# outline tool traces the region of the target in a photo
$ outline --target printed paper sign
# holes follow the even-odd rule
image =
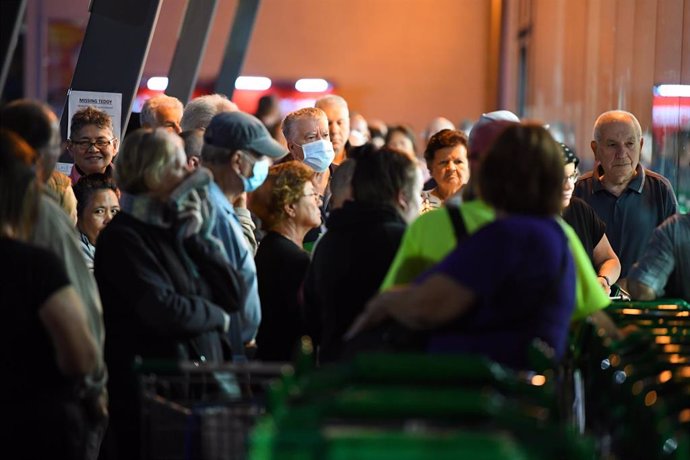
[[[92,106],[109,114],[112,120],[114,136],[120,140],[121,130],[122,93],[97,92],[70,90],[68,97],[68,123],[67,136],[71,131],[71,121],[74,113],[81,109]]]

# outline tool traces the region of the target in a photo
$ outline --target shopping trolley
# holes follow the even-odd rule
[[[284,363],[270,363],[252,362],[241,364],[213,364],[194,362],[149,362],[138,362],[136,369],[139,377],[142,441],[142,460],[238,460],[247,458],[248,436],[256,421],[266,410],[266,390],[270,382],[287,373],[293,372],[291,365]]]

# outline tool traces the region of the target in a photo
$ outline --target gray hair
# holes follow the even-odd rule
[[[330,105],[339,105],[349,110],[347,102],[343,97],[336,95],[332,94],[328,95],[322,97],[315,102],[315,107],[320,108]]]
[[[205,129],[208,125],[213,117],[219,113],[224,112],[239,111],[238,107],[224,95],[217,93],[198,97],[189,102],[184,110],[181,122],[181,127],[182,131],[190,131],[196,129]]]
[[[175,141],[180,137],[161,128],[153,130],[148,128],[141,128],[127,135],[122,145],[118,157],[117,167],[114,172],[117,184],[122,191],[135,195],[147,193],[164,179],[166,174],[174,164],[177,150],[181,148],[180,143]]]
[[[297,120],[304,119],[318,119],[322,118],[327,120],[326,113],[321,108],[313,107],[306,107],[289,113],[282,122],[282,130],[285,140],[292,141],[293,128]]]
[[[628,111],[618,110],[611,110],[603,113],[596,119],[593,130],[593,137],[594,141],[599,142],[601,141],[601,126],[612,121],[624,121],[620,118],[627,118],[634,128],[636,132],[638,140],[642,138],[642,131],[640,123],[634,115]]]
[[[148,99],[143,105],[140,115],[140,123],[142,127],[154,128],[159,126],[156,118],[156,114],[161,107],[173,107],[182,110],[184,106],[180,100],[174,97],[163,94]]]

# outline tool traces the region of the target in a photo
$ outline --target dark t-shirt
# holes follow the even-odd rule
[[[592,207],[582,200],[576,197],[572,197],[569,206],[563,211],[563,218],[568,224],[572,226],[582,243],[591,260],[593,261],[593,253],[594,249],[604,235],[606,227],[605,223],[598,217]]]
[[[70,284],[61,262],[52,252],[17,241],[1,238],[0,243],[0,277],[3,281],[0,290],[0,305],[4,314],[0,331],[2,366],[4,375],[3,384],[10,387],[9,393],[3,392],[4,396],[11,395],[13,400],[23,401],[36,392],[62,391],[66,381],[59,370],[56,362],[55,351],[48,333],[39,317],[39,309],[47,299],[57,291]]]
[[[304,330],[301,319],[301,288],[309,263],[309,254],[281,234],[269,231],[260,243],[255,259],[257,272],[259,296],[261,301],[262,319],[257,336],[257,358],[268,361],[290,361],[293,357],[297,343]]]
[[[621,278],[625,278],[632,264],[640,258],[655,228],[666,219],[677,212],[677,201],[670,182],[662,176],[644,168],[638,164],[637,174],[630,182],[625,190],[617,197],[606,190],[601,181],[603,173],[600,166],[595,170],[584,174],[576,184],[573,194],[587,202],[606,224],[606,235],[621,264]]]
[[[574,266],[567,239],[560,226],[554,219],[522,216],[513,216],[498,220],[481,229],[459,246],[439,264],[423,275],[421,279],[435,273],[445,274],[472,291],[477,297],[474,307],[450,326],[432,335],[429,348],[430,352],[455,353],[462,352],[483,354],[492,359],[515,368],[529,368],[527,356],[529,346],[534,338],[540,338],[553,348],[557,358],[562,357],[565,350],[567,334],[575,299],[575,277]]]

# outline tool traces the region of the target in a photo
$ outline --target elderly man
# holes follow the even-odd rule
[[[251,343],[255,338],[261,318],[261,311],[253,252],[249,248],[245,239],[242,228],[232,203],[243,193],[253,191],[261,185],[267,176],[269,167],[272,160],[281,158],[286,154],[285,149],[273,139],[261,121],[251,115],[240,112],[223,112],[212,118],[204,134],[204,144],[201,155],[202,165],[210,169],[215,179],[209,186],[209,199],[218,216],[212,234],[222,242],[230,263],[240,274],[247,288],[248,293],[244,308],[241,313],[241,335],[244,343]],[[231,322],[231,330],[238,324]]]
[[[445,207],[430,211],[422,215],[408,226],[399,249],[383,282],[381,290],[385,290],[394,286],[411,283],[422,273],[440,261],[454,249],[457,243],[495,220],[496,216],[493,208],[480,199],[465,200],[459,207],[452,197]],[[563,221],[563,229],[568,239],[575,264],[577,280],[576,285],[576,305],[573,319],[581,319],[609,305],[610,300],[599,284],[589,258],[574,230]],[[469,137],[469,160],[472,178],[466,188],[477,188],[476,180],[480,158],[486,153],[493,142],[505,128],[519,121],[516,115],[509,111],[501,110],[482,115],[473,128]]]
[[[643,167],[640,163],[640,156],[643,145],[642,131],[639,123],[633,114],[618,109],[601,114],[595,122],[591,147],[596,161],[594,170],[584,174],[575,186],[574,195],[586,201],[606,224],[606,234],[621,263],[621,278],[625,278],[632,265],[641,255],[655,228],[667,218],[677,212],[677,201],[670,183],[666,178]]]
[[[335,153],[334,164],[338,165],[346,159],[346,145],[350,135],[350,118],[348,105],[345,99],[340,96],[334,95],[329,95],[323,97],[316,101],[315,107],[324,111],[328,120],[328,126],[330,137]]]
[[[306,107],[290,113],[283,119],[282,130],[290,154],[284,159],[301,161],[311,167],[316,173],[313,180],[315,191],[323,196],[322,216],[325,220],[331,195],[330,186],[330,179],[333,172],[334,146],[331,142],[328,119],[324,111],[318,108]],[[310,231],[305,238],[304,243],[305,248],[309,251],[323,229],[318,228]]]
[[[224,95],[218,93],[214,94],[200,96],[190,101],[184,109],[182,116],[181,125],[182,131],[188,131],[196,129],[205,129],[216,114],[223,112],[231,112],[239,110],[237,106]]]
[[[179,134],[182,130],[180,125],[184,108],[182,102],[176,98],[162,94],[151,98],[146,101],[143,106],[140,115],[140,122],[143,127],[155,129],[161,127],[171,132]]]
[[[334,147],[330,138],[329,123],[326,115],[322,109],[307,107],[290,113],[285,117],[282,127],[283,134],[286,140],[289,153],[288,159],[302,161],[313,169],[317,174],[314,179],[318,194],[325,195],[331,173],[331,164],[334,160]],[[324,197],[325,203],[328,197]]]

